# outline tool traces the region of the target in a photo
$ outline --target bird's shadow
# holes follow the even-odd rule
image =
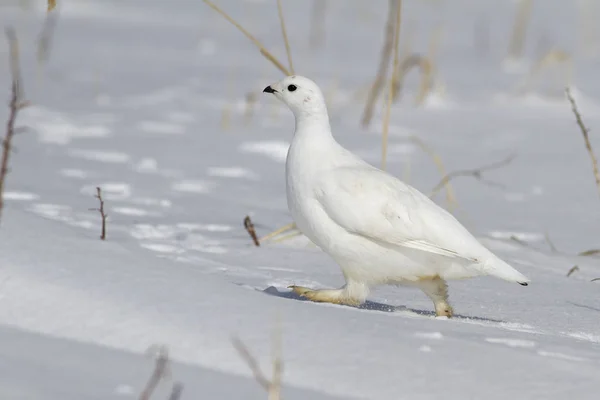
[[[397,306],[371,301],[368,300],[359,306],[341,305],[340,306],[372,311],[386,312],[391,313],[395,312],[408,311],[423,316],[435,317],[435,312],[433,311],[410,308],[405,306]],[[273,286],[270,286],[261,291],[266,294],[282,298],[301,301],[311,301],[291,291],[281,291],[277,288]],[[479,321],[501,323],[506,321],[482,317],[454,314],[453,319],[461,319],[475,321]]]

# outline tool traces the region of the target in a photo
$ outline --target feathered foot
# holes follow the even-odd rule
[[[295,293],[302,297],[315,302],[320,302],[354,306],[358,306],[364,301],[348,296],[348,291],[344,288],[340,289],[329,289],[313,290],[305,287],[292,285],[293,286],[287,286]]]
[[[419,281],[418,285],[425,294],[433,301],[436,314],[436,316],[444,316],[449,318],[453,316],[453,310],[448,301],[448,287],[446,281],[439,277],[436,277],[428,279],[423,279]]]

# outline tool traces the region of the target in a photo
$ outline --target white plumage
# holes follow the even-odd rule
[[[529,279],[496,256],[482,245],[449,213],[420,192],[389,174],[372,166],[338,144],[332,136],[327,110],[322,92],[314,82],[302,76],[291,76],[265,88],[263,92],[272,93],[289,107],[295,116],[295,133],[286,159],[286,184],[288,207],[299,230],[337,262],[341,267],[346,283],[342,288],[315,290],[297,286],[290,286],[296,293],[314,301],[358,305],[365,301],[371,287],[384,284],[415,285],[421,289],[432,299],[437,316],[451,316],[453,311],[449,304],[446,280],[489,275],[526,286]]]

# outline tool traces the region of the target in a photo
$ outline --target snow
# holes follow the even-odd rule
[[[599,59],[579,47],[576,3],[548,0],[547,8],[535,4],[524,61],[508,72],[503,65],[515,2],[459,0],[452,2],[405,1],[403,37],[412,30],[415,50],[426,49],[433,28],[442,21],[444,33],[439,49],[439,74],[446,89],[420,109],[412,104],[419,83],[415,72],[410,73],[402,100],[393,108],[388,169],[427,194],[441,178],[434,162],[409,139],[414,134],[436,150],[448,171],[476,168],[517,154],[513,162],[483,175],[490,185],[465,176],[451,181],[459,204],[453,213],[492,250],[533,280],[527,288],[486,277],[450,283],[450,300],[458,316],[453,319],[433,318],[430,301],[418,290],[388,287],[376,289],[362,308],[311,303],[292,296],[286,286],[339,287],[343,281],[339,267],[302,237],[254,248],[241,222],[249,214],[260,236],[291,222],[286,206],[283,163],[293,128],[293,116],[268,96],[258,96],[251,121],[244,116],[244,98],[282,77],[242,35],[200,1],[94,0],[59,0],[60,10],[48,66],[37,72],[34,43],[43,23],[43,1],[24,12],[15,0],[0,5],[0,22],[15,24],[20,39],[25,92],[34,105],[23,111],[17,123],[31,129],[16,136],[0,229],[0,395],[9,398],[135,398],[149,377],[154,362],[145,353],[151,345],[166,345],[174,362],[171,380],[184,383],[183,398],[267,398],[230,342],[233,334],[241,338],[269,371],[273,330],[279,317],[283,331],[284,398],[453,399],[487,398],[596,399],[600,383],[600,281],[600,259],[576,254],[600,247],[600,205],[589,159],[568,103],[557,96],[562,84],[551,80],[518,98],[512,92],[532,66],[542,37],[575,56],[574,94],[587,125],[594,148],[600,150],[600,85],[596,78]],[[357,0],[329,2],[324,48],[311,51],[307,40],[311,1],[284,1],[295,68],[328,90],[334,135],[345,146],[379,166],[381,113],[379,109],[369,130],[359,126],[362,103],[353,101],[355,91],[369,83],[376,69],[386,8]],[[223,0],[218,2],[285,61],[276,7],[270,2]],[[100,221],[94,187],[104,187],[108,217],[107,241],[100,241]],[[474,27],[483,20],[491,42],[486,51],[475,48]],[[0,47],[0,88],[9,88],[6,45]],[[223,107],[231,103],[229,127],[222,129]],[[168,382],[155,397],[167,399]],[[443,191],[434,200],[448,207]],[[6,121],[7,109],[1,108],[0,121]],[[579,269],[567,278],[566,273],[576,264]]]

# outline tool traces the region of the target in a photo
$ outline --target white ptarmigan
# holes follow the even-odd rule
[[[286,158],[286,187],[288,207],[299,230],[338,263],[347,282],[342,288],[315,290],[298,286],[290,286],[295,293],[314,301],[358,306],[365,301],[371,288],[378,285],[413,285],[419,288],[433,301],[436,315],[451,317],[454,312],[448,302],[447,280],[489,275],[526,286],[530,280],[479,243],[453,216],[416,189],[385,172],[372,166],[341,146],[332,136],[327,108],[322,92],[314,82],[302,76],[290,76],[265,88],[262,92],[271,93],[288,106],[295,116],[295,132]]]

